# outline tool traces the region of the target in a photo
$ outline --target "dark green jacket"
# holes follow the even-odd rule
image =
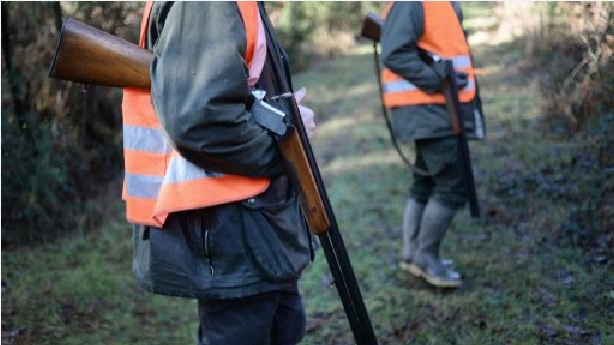
[[[295,192],[284,173],[283,161],[272,134],[256,122],[247,102],[250,94],[247,83],[248,70],[243,58],[246,47],[246,35],[239,9],[235,2],[156,2],[152,10],[148,36],[149,48],[153,50],[154,58],[151,68],[152,98],[157,114],[176,149],[188,160],[210,171],[272,178],[271,187],[260,195],[246,200],[204,209],[172,213],[162,229],[136,226],[134,232],[134,253],[133,269],[140,285],[153,293],[207,299],[235,298],[284,288],[293,284],[310,260],[311,240],[298,204]],[[257,85],[272,96],[277,92],[268,86]],[[267,37],[267,47],[277,44],[271,37]],[[261,16],[266,15],[261,5]]]
[[[386,67],[426,92],[435,92],[440,90],[442,81],[438,74],[425,62],[421,59],[417,47],[417,43],[423,33],[424,16],[422,2],[395,2],[392,7],[385,21],[381,39],[382,48],[381,61]],[[450,120],[444,105],[426,104],[424,105],[412,105],[391,109],[394,133],[400,138],[404,140],[447,137],[451,135]],[[474,102],[461,104],[461,112],[464,117],[466,131],[474,132],[474,114],[475,106]],[[452,2],[460,22],[462,22],[462,12],[459,4]]]
[[[247,67],[243,59],[246,48],[246,35],[238,7],[234,2],[222,2],[218,4],[193,2],[155,3],[150,21],[149,40],[154,56],[151,69],[153,102],[163,125],[178,150],[185,158],[211,170],[255,176],[276,176],[283,173],[281,155],[268,132],[256,124],[246,108],[245,103],[250,94],[246,80],[248,75]]]

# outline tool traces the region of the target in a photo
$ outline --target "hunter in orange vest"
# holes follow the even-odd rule
[[[483,118],[470,50],[462,26],[462,16],[460,5],[454,2],[425,1],[421,2],[395,2],[390,4],[386,10],[381,40],[382,48],[382,62],[386,68],[382,74],[385,106],[391,111],[394,134],[400,139],[414,141],[416,149],[416,167],[429,173],[425,175],[416,172],[403,218],[403,244],[401,255],[400,267],[438,287],[458,287],[463,283],[460,274],[453,269],[451,260],[439,258],[439,246],[457,210],[465,204],[467,196],[462,162],[459,158],[457,141],[453,136],[450,122],[441,88],[447,72],[443,60],[452,60],[458,83],[462,114],[469,137],[479,138],[484,136]]]
[[[266,178],[258,178],[210,172],[188,161],[173,149],[157,117],[151,101],[150,90],[125,89],[122,106],[125,168],[126,170],[123,197],[126,202],[128,220],[132,223],[162,226],[169,213],[221,204],[248,198],[263,192],[269,185],[270,181]],[[260,72],[252,67],[255,46],[258,38],[259,18],[257,4],[253,2],[237,2],[245,26],[247,46],[244,58],[251,73],[258,76]],[[145,48],[148,19],[154,2],[146,2],[145,14],[141,24],[139,46]]]
[[[303,337],[305,325],[304,310],[296,280],[313,255],[313,243],[298,204],[296,192],[285,174],[285,164],[276,143],[279,128],[287,128],[278,111],[256,106],[255,95],[264,102],[279,94],[276,86],[289,79],[282,71],[276,74],[271,67],[271,54],[285,54],[276,40],[262,3],[253,2],[147,2],[141,26],[140,46],[152,50],[151,90],[125,89],[122,107],[125,165],[126,171],[123,196],[127,206],[127,218],[134,226],[133,236],[134,244],[133,270],[140,286],[153,293],[199,299],[199,344],[296,344]],[[306,128],[313,131],[313,112],[299,105]]]

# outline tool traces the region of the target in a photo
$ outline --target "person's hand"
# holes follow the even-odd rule
[[[302,105],[301,104],[306,95],[307,91],[303,86],[299,90],[294,93],[294,95],[301,117],[304,126],[307,133],[308,137],[312,136],[315,130],[314,112],[309,108]]]
[[[433,63],[431,67],[440,78],[442,85],[449,72],[446,61],[440,60]],[[468,74],[464,72],[453,71],[454,75],[455,75],[458,89],[460,90],[464,88],[468,85],[469,80],[468,79]]]
[[[469,81],[468,78],[468,74],[464,72],[455,72],[457,86],[459,90],[463,89],[466,87],[467,87]]]
[[[440,87],[444,85],[443,84],[447,77],[449,73],[449,71],[447,63],[443,60],[437,60],[439,61],[434,61],[430,66],[435,73],[439,78]]]

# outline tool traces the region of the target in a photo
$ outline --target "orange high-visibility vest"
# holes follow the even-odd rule
[[[122,109],[125,170],[125,177],[123,189],[123,198],[126,202],[127,218],[131,223],[157,226],[161,227],[170,212],[194,209],[236,201],[252,197],[266,190],[270,183],[269,179],[224,174],[205,170],[188,161],[175,151],[159,121],[152,104],[150,90],[128,88],[123,91]],[[256,2],[237,2],[245,26],[247,41],[245,60],[250,67],[253,58],[261,19]],[[141,23],[140,38],[140,47],[144,48],[147,35],[148,20],[151,12],[152,1],[148,1],[145,7],[145,12]]]
[[[451,3],[447,2],[423,1],[424,19],[423,33],[417,43],[418,47],[438,56],[443,59],[451,60],[456,71],[468,73],[468,85],[459,91],[459,100],[464,103],[472,101],[475,97],[476,93],[474,69],[471,61],[469,47],[458,19]],[[409,81],[385,68],[382,74],[384,97],[384,104],[389,108],[420,104],[446,104],[442,92],[428,93],[421,90]],[[389,10],[390,6],[385,9],[385,17]]]

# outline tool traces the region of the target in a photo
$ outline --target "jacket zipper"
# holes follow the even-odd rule
[[[212,257],[210,253],[209,242],[210,244],[209,237],[209,229],[205,229],[204,234],[203,244],[205,255],[208,259],[210,271],[211,276],[213,276],[214,272],[212,261]]]

